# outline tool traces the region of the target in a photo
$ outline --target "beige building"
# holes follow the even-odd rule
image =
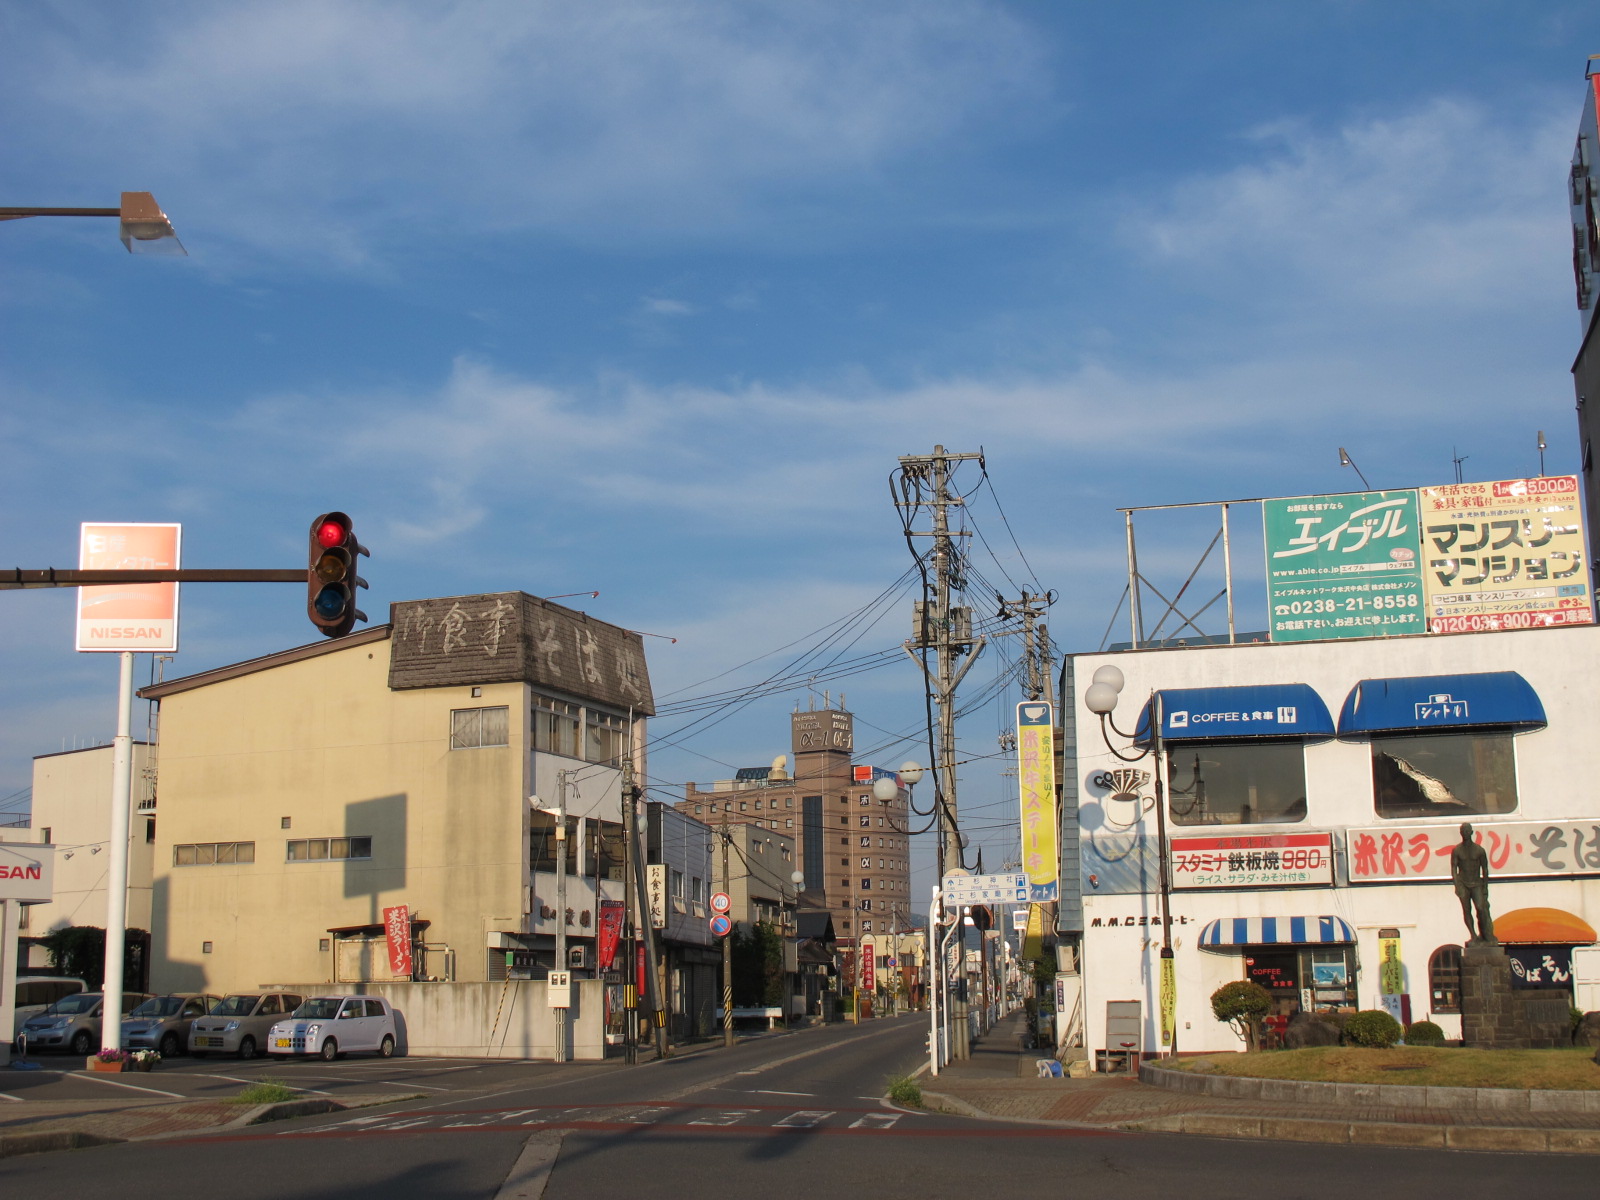
[[[107,914],[107,881],[113,748],[108,745],[37,756],[33,761],[32,812],[32,840],[56,846],[53,902],[23,908],[23,936],[36,939],[55,929],[71,926],[105,926]],[[155,758],[149,745],[133,743],[134,776],[129,827],[126,927],[146,931],[151,930],[153,857],[156,828]],[[28,965],[45,966],[43,950],[34,946]],[[128,987],[139,991],[139,980],[129,980]]]
[[[594,948],[602,899],[621,899],[620,784],[622,761],[630,751],[642,771],[644,724],[653,704],[639,636],[530,595],[515,592],[398,603],[388,625],[146,688],[141,695],[161,702],[160,819],[153,848],[153,984],[160,989],[219,992],[263,985],[451,980],[468,983],[542,974],[554,963],[556,921],[565,920],[571,947]],[[564,907],[556,903],[550,837],[554,820],[530,799],[567,812],[570,874]],[[407,919],[415,948],[409,971],[390,960],[386,917]]]

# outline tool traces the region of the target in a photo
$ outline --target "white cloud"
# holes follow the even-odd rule
[[[1248,139],[1259,151],[1243,166],[1178,181],[1162,200],[1139,206],[1123,226],[1123,235],[1142,255],[1204,288],[1249,288],[1261,297],[1295,296],[1306,308],[1351,303],[1385,308],[1482,309],[1560,293],[1567,254],[1562,179],[1570,155],[1571,113],[1558,104],[1519,111],[1495,111],[1457,99],[1437,99],[1403,114],[1349,122],[1332,134],[1316,131],[1299,121],[1279,121],[1253,131]]]
[[[1040,48],[1008,14],[984,0],[924,0],[875,6],[646,0],[592,6],[473,0],[448,5],[392,0],[289,0],[269,5],[164,5],[160,21],[128,21],[123,4],[9,14],[10,82],[0,87],[34,116],[14,133],[26,143],[16,157],[48,164],[50,176],[103,186],[108,168],[154,191],[199,245],[228,236],[271,252],[362,265],[381,236],[428,240],[428,229],[605,231],[608,239],[726,232],[753,213],[819,186],[833,187],[935,144],[1008,99],[1041,91]]]

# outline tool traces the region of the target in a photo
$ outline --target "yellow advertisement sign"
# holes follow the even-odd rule
[[[1044,907],[1038,904],[1029,904],[1026,928],[1024,935],[1022,957],[1030,962],[1044,958],[1044,948],[1043,944],[1045,924],[1044,919]]]
[[[1163,956],[1160,960],[1160,1044],[1164,1047],[1170,1047],[1173,1043],[1175,1031],[1176,990],[1175,967],[1175,958]]]
[[[1017,735],[1021,820],[1021,844],[1022,866],[1029,883],[1029,900],[1035,904],[1057,901],[1058,895],[1059,861],[1054,745],[1053,740],[1053,705],[1040,701],[1025,701],[1017,705]]]
[[[1594,621],[1577,476],[1568,475],[1434,486],[1418,489],[1424,593],[1429,633],[1448,633],[1519,629]]]
[[[1403,967],[1400,957],[1400,937],[1379,937],[1379,974],[1381,995],[1400,995],[1405,992]]]

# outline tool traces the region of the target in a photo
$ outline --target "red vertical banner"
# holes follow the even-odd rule
[[[410,915],[408,906],[402,905],[384,908],[383,913],[391,975],[398,977],[410,978],[413,972],[413,958]]]
[[[602,973],[612,970],[619,944],[625,905],[620,901],[602,900],[597,935],[597,969]]]
[[[636,980],[637,992],[641,999],[648,994],[647,981],[647,965],[646,950],[644,944],[638,944],[636,948]]]

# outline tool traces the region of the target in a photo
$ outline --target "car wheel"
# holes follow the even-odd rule
[[[393,1056],[395,1049],[395,1039],[391,1036],[385,1035],[379,1047],[379,1055],[384,1058],[389,1058]]]
[[[70,1044],[73,1053],[85,1057],[91,1053],[93,1048],[93,1040],[87,1030],[80,1030],[73,1037]]]
[[[320,1053],[322,1059],[329,1062],[334,1061],[338,1056],[338,1049],[336,1041],[331,1038],[327,1038],[322,1045]]]
[[[180,1043],[175,1033],[169,1032],[163,1036],[159,1044],[159,1053],[163,1059],[171,1059],[177,1057],[180,1052]]]
[[[253,1037],[245,1036],[240,1043],[238,1052],[240,1059],[254,1059],[257,1055],[257,1050],[256,1043]]]

